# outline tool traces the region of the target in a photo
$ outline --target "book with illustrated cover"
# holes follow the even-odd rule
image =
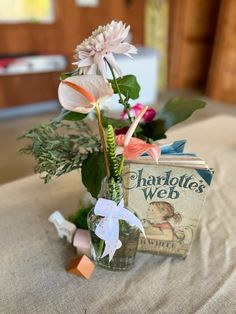
[[[213,172],[208,168],[203,159],[195,156],[184,156],[162,155],[157,164],[148,157],[143,157],[137,160],[126,162],[123,172],[124,195],[126,207],[130,210],[136,213],[142,222],[146,233],[146,239],[142,234],[140,237],[138,251],[145,251],[165,255],[175,255],[185,258],[189,252],[199,220],[201,210],[202,210],[205,198],[211,182]]]

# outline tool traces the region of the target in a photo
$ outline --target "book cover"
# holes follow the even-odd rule
[[[126,208],[136,213],[142,222],[146,233],[146,239],[142,234],[140,237],[138,251],[145,251],[165,255],[175,255],[185,258],[189,252],[198,224],[201,211],[203,207],[204,201],[212,179],[212,171],[206,167],[200,167],[192,162],[192,166],[188,168],[188,163],[186,162],[187,167],[182,164],[174,164],[168,165],[164,163],[158,165],[144,159],[137,162],[126,162],[123,172],[124,196]]]

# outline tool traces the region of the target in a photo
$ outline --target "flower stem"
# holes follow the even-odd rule
[[[128,115],[129,120],[132,124],[132,118],[130,114],[130,106],[123,98],[120,91],[114,71],[112,67],[106,59],[105,57],[105,60],[107,63],[112,75],[114,81],[116,86],[119,97],[120,102],[125,108],[126,112]]]
[[[101,257],[102,255],[105,242],[104,240],[100,240],[98,251],[97,255],[99,256],[97,257]]]
[[[109,163],[106,148],[106,144],[105,140],[104,131],[102,125],[101,114],[100,109],[98,103],[95,103],[95,106],[97,114],[98,125],[101,141],[102,146],[104,155],[105,164],[106,170],[106,174],[108,178],[110,176]]]

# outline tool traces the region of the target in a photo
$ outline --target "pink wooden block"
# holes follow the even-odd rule
[[[73,246],[76,247],[77,253],[80,255],[86,255],[89,257],[91,257],[90,246],[91,248],[91,238],[90,234],[88,230],[78,229],[77,229],[74,236],[73,241]]]

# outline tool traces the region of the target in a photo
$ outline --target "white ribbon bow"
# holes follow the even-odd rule
[[[124,220],[131,225],[134,225],[139,228],[145,236],[145,233],[142,224],[138,218],[132,213],[125,208],[124,207],[124,200],[122,199],[118,205],[114,201],[101,198],[99,198],[95,206],[94,211],[95,214],[103,217],[99,223],[96,228],[95,233],[98,237],[105,241],[105,248],[101,258],[106,257],[104,256],[109,255],[109,263],[113,257],[116,250],[121,247],[122,243],[119,239],[119,220]]]

